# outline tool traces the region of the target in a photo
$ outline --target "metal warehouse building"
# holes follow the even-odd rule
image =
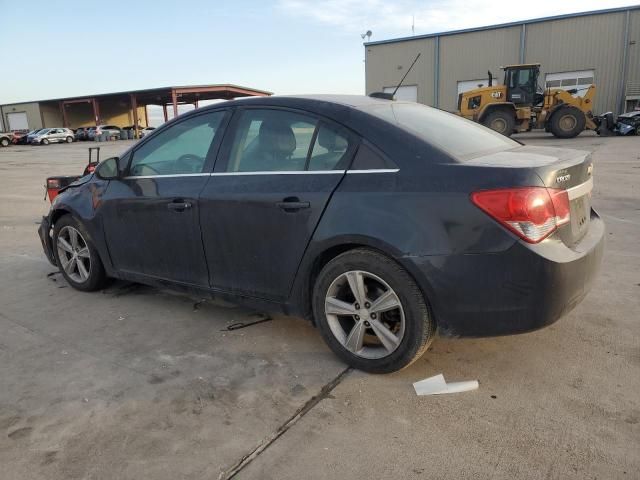
[[[0,105],[0,131],[16,131],[52,127],[65,127],[72,128],[87,127],[106,124],[122,127],[133,125],[149,126],[148,105],[162,106],[165,122],[169,118],[167,107],[171,105],[173,116],[178,115],[178,105],[190,104],[197,108],[199,101],[236,98],[236,97],[272,95],[270,92],[228,84],[218,85],[179,86],[75,97]]]
[[[594,113],[614,112],[618,114],[640,105],[640,5],[544,18],[485,27],[365,43],[366,57],[366,94],[378,91],[392,91],[417,55],[421,56],[396,96],[452,111],[456,110],[458,93],[488,84],[488,69],[502,83],[501,66],[522,63],[541,63],[539,82],[540,87],[581,88],[595,82],[597,89]]]

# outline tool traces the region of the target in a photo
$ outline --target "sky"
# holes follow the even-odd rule
[[[417,35],[569,13],[637,4],[640,0],[537,0],[533,3],[496,0],[367,0],[314,0],[232,1],[210,0],[103,2],[65,2],[0,0],[0,46],[5,55],[0,66],[0,104],[5,103],[178,85],[230,83],[266,90],[279,94],[320,93],[364,93],[364,52],[361,35],[370,29],[372,41],[412,35],[412,22]]]

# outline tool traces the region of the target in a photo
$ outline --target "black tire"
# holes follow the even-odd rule
[[[40,142],[41,144],[42,145],[48,145],[49,143],[48,139],[44,139]]]
[[[0,146],[3,147],[8,147],[10,144],[10,142],[8,138],[4,137],[0,139]]]
[[[501,109],[496,109],[485,116],[482,122],[482,124],[491,129],[508,137],[511,136],[515,128],[515,117],[513,113],[503,108]]]
[[[66,138],[66,142],[68,143],[72,143],[74,139],[72,138],[74,137],[69,136],[67,137]]]
[[[313,290],[312,305],[315,321],[325,341],[335,354],[350,366],[371,373],[388,373],[400,370],[415,362],[429,347],[435,335],[436,326],[422,292],[408,273],[397,263],[384,255],[368,249],[361,248],[352,250],[339,255],[326,264],[317,277]],[[369,272],[386,282],[399,299],[404,316],[404,333],[395,350],[381,358],[364,358],[349,351],[336,337],[332,331],[325,313],[325,301],[331,286],[345,273],[354,271]],[[380,313],[379,321],[383,322],[383,313]]]
[[[81,291],[93,291],[98,290],[105,286],[108,280],[106,275],[105,270],[95,246],[88,233],[82,224],[70,215],[65,215],[59,218],[55,224],[53,234],[53,252],[59,269],[67,282],[74,288]],[[89,254],[90,266],[88,272],[88,278],[83,281],[79,281],[71,277],[64,267],[58,249],[58,241],[60,233],[65,227],[72,227],[80,233],[81,238],[88,248]]]
[[[585,129],[586,119],[584,113],[576,107],[570,106],[564,106],[554,112],[550,121],[549,129],[554,136],[558,138],[573,138],[580,134]]]

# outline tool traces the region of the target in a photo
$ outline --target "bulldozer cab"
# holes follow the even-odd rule
[[[507,90],[507,101],[512,102],[517,106],[531,106],[536,104],[537,82],[540,68],[540,64],[524,64],[522,65],[515,65],[503,67],[505,73],[504,78],[504,84]]]

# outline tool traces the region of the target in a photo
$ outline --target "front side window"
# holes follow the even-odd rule
[[[310,116],[287,111],[251,109],[241,112],[231,148],[226,170],[230,172],[295,171],[307,171],[330,170],[340,167],[340,162],[346,157],[350,146],[348,134],[335,127],[327,125]]]
[[[225,114],[224,110],[191,117],[174,125],[152,138],[135,151],[129,170],[129,176],[169,175],[202,173],[204,168],[208,153],[218,131]]]

